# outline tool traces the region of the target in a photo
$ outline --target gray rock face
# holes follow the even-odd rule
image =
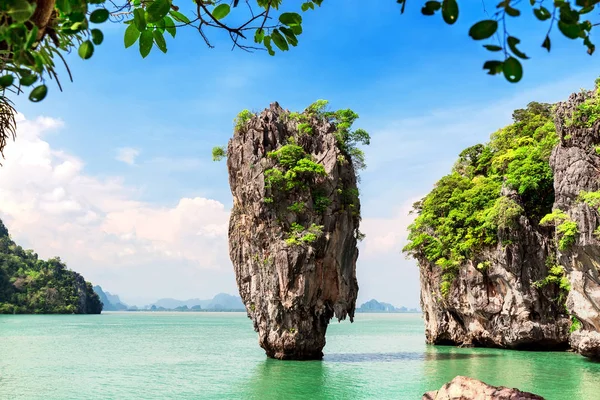
[[[349,316],[352,322],[358,289],[355,270],[358,255],[356,234],[358,230],[360,206],[356,192],[356,174],[347,156],[336,144],[335,126],[325,120],[311,119],[312,134],[298,134],[297,122],[289,117],[289,113],[276,104],[250,119],[242,129],[236,130],[227,147],[227,162],[233,205],[229,228],[229,253],[234,266],[240,295],[259,335],[259,343],[269,357],[281,359],[320,359],[322,355],[328,323],[334,316],[341,320]],[[265,182],[265,172],[277,166],[277,160],[267,154],[295,141],[315,161],[324,167],[326,176],[304,176],[303,187],[287,191],[275,189]],[[297,243],[289,243],[293,223],[308,229],[312,226],[320,226],[314,241],[300,239]],[[304,203],[304,209],[300,212],[290,211],[291,205]]]
[[[442,278],[440,268],[424,259],[419,260],[421,287],[421,304],[425,319],[427,343],[435,344],[470,345],[520,349],[542,349],[565,348],[568,344],[569,319],[553,300],[558,294],[549,288],[539,289],[531,284],[547,276],[545,261],[550,250],[549,240],[545,232],[534,229],[526,217],[522,216],[516,229],[499,232],[502,240],[510,240],[512,244],[505,246],[501,244],[487,250],[476,260],[471,260],[460,268],[460,274],[447,297],[442,296],[440,289]],[[484,261],[490,265],[483,271],[476,266]],[[513,194],[512,199],[518,200]]]
[[[592,192],[600,190],[600,157],[595,149],[600,143],[600,119],[589,125],[584,117],[579,121],[573,121],[578,106],[597,94],[591,91],[572,94],[566,102],[561,103],[557,106],[555,122],[560,143],[553,151],[550,161],[554,174],[555,202],[554,207],[565,211],[573,221],[577,222],[579,232],[574,245],[558,254],[559,263],[566,268],[571,285],[571,290],[567,299],[567,309],[581,322],[581,328],[572,334],[570,340],[572,347],[585,356],[596,358],[600,358],[600,242],[593,232],[600,224],[600,218],[597,210],[580,201],[578,197],[582,191]]]
[[[481,381],[475,379],[462,376],[457,376],[450,382],[444,385],[440,390],[428,392],[423,395],[423,400],[471,400],[475,399],[482,400],[544,400],[543,397],[530,393],[521,391],[517,389],[504,387],[496,387],[488,385]]]

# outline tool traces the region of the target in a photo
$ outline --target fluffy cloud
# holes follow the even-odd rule
[[[365,233],[366,237],[362,245],[363,249],[362,253],[365,257],[387,253],[393,253],[399,255],[403,246],[405,245],[407,237],[407,227],[411,224],[415,217],[411,212],[413,203],[423,196],[420,196],[413,199],[409,199],[400,205],[392,218],[364,218],[361,224],[361,231]]]
[[[118,160],[130,165],[134,165],[135,164],[135,160],[140,153],[140,151],[134,148],[124,147],[125,148],[121,148],[117,149],[117,154],[115,158]]]
[[[5,222],[15,240],[26,247],[34,248],[44,258],[59,255],[73,268],[95,283],[105,284],[109,290],[126,295],[139,296],[145,294],[152,296],[212,296],[217,289],[232,291],[235,287],[227,249],[227,227],[229,212],[219,201],[202,198],[183,198],[169,208],[136,200],[137,189],[126,186],[120,178],[99,179],[86,174],[82,160],[67,153],[53,149],[43,135],[64,125],[61,121],[49,118],[41,118],[31,121],[19,116],[17,141],[8,145],[5,151],[4,165],[0,170],[0,216]],[[202,278],[210,277],[220,282],[212,286]],[[134,157],[131,152],[123,161],[133,163]]]

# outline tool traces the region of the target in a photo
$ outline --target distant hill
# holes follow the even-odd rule
[[[359,308],[356,309],[356,312],[361,313],[417,313],[421,311],[415,308],[411,309],[404,307],[397,308],[391,304],[382,302],[372,299],[367,302],[362,304]]]
[[[57,257],[42,261],[33,250],[25,250],[11,239],[5,226],[0,219],[0,314],[99,314],[102,309],[99,297],[93,292],[91,283],[87,282],[80,274],[68,269],[64,263]]]
[[[219,293],[211,299],[205,300],[198,299],[180,300],[169,298],[164,298],[159,300],[147,307],[150,309],[154,306],[156,310],[171,310],[184,311],[189,310],[196,311],[200,310],[221,311],[245,311],[245,307],[240,297],[238,296],[234,296],[224,293]]]
[[[97,285],[93,287],[93,291],[97,294],[103,304],[103,311],[120,311],[127,310],[129,307],[120,300],[118,295],[113,295],[108,292],[104,292],[100,286]]]

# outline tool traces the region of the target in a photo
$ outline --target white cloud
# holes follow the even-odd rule
[[[413,203],[424,196],[419,196],[405,201],[398,207],[391,218],[364,218],[361,223],[361,230],[366,236],[362,244],[363,250],[362,255],[367,256],[382,255],[392,253],[398,258],[404,245],[405,245],[407,237],[407,227],[411,224],[416,215],[410,213]]]
[[[118,160],[130,165],[134,165],[135,164],[135,160],[140,153],[138,149],[126,147],[125,148],[121,148],[117,149],[117,154],[115,158]]]
[[[213,296],[215,290],[235,291],[232,268],[228,259],[227,240],[227,227],[229,212],[221,202],[204,198],[182,198],[174,205],[166,207],[136,200],[137,189],[125,186],[121,178],[98,179],[83,172],[84,163],[76,157],[54,149],[44,138],[45,133],[62,126],[62,122],[48,118],[39,118],[30,122],[21,117],[18,123],[17,140],[6,147],[4,165],[0,170],[0,215],[17,243],[32,248],[45,258],[58,255],[72,268],[93,282],[102,284],[114,292],[132,296],[173,296],[184,297]],[[222,281],[220,285],[203,282],[203,275],[210,275]],[[135,160],[131,155],[126,162]]]

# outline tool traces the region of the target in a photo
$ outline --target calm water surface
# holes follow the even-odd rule
[[[287,362],[268,360],[258,345],[250,320],[243,313],[106,313],[94,316],[0,316],[0,399],[241,399],[420,399],[423,392],[438,388],[458,374],[471,376],[495,385],[516,387],[542,395],[549,399],[600,399],[600,365],[574,354],[549,352],[541,353],[428,346],[424,344],[423,323],[419,314],[358,314],[354,323],[333,323],[328,330],[326,356],[322,362]]]

